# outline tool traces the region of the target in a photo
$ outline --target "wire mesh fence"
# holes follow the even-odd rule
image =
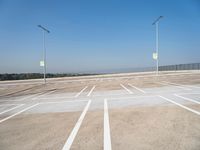
[[[168,71],[183,70],[200,70],[200,63],[191,63],[189,64],[181,64],[173,65],[159,66],[159,71]]]

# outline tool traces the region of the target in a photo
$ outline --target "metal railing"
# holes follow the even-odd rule
[[[173,65],[159,66],[159,71],[168,71],[183,70],[200,70],[200,63],[191,63],[189,64],[183,64]]]

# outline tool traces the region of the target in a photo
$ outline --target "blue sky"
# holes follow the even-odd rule
[[[42,31],[37,27],[38,23],[50,29],[51,33],[46,36],[47,60],[47,72],[98,72],[111,71],[117,69],[145,67],[155,66],[155,62],[152,58],[152,54],[155,49],[155,26],[152,26],[152,22],[160,15],[164,16],[160,23],[160,64],[162,65],[197,62],[200,62],[200,2],[196,0],[132,0],[128,1],[124,0],[83,0],[81,1],[75,0],[0,0],[0,73],[42,72],[42,68],[39,66],[39,62],[42,58],[43,51],[42,46]]]

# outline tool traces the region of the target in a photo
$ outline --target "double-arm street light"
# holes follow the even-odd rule
[[[155,56],[156,54],[155,58],[157,62],[156,65],[156,73],[158,76],[159,66],[159,22],[161,18],[162,20],[163,16],[159,16],[152,24],[152,25],[156,25],[156,52]]]
[[[42,26],[40,25],[37,26],[43,30],[43,64],[42,62],[44,77],[44,84],[46,84],[46,53],[45,40],[45,33],[49,33],[51,32]]]

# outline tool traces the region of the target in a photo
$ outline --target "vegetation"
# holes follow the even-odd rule
[[[43,78],[43,74],[37,73],[27,73],[13,74],[9,74],[5,73],[7,74],[0,74],[0,81],[7,80],[18,80],[33,79],[38,79]],[[68,74],[64,73],[60,74],[59,73],[55,74],[51,73],[47,73],[49,74],[46,74],[46,78],[50,78],[63,77],[67,77],[80,76],[95,75],[97,74],[77,74],[79,73],[75,74]]]

